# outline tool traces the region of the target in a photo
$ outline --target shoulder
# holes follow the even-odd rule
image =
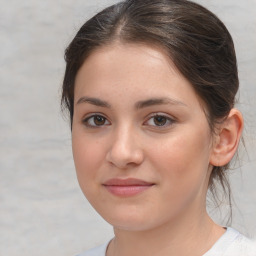
[[[104,256],[106,255],[106,251],[109,243],[111,241],[106,242],[106,243],[94,248],[93,248],[78,255],[76,256]]]
[[[256,256],[256,242],[246,237],[235,230],[232,231],[236,231],[238,233],[236,237],[232,243],[227,250],[225,256]]]
[[[256,243],[251,240],[240,233],[236,230],[232,228],[227,228],[226,232],[214,245],[204,256],[256,256]]]

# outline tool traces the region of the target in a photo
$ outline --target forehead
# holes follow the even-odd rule
[[[107,68],[109,65],[113,65],[122,63],[122,67],[125,67],[129,71],[133,67],[137,66],[151,68],[155,68],[160,65],[163,67],[168,68],[169,72],[180,73],[174,64],[171,59],[165,51],[159,47],[153,45],[149,45],[141,43],[123,43],[118,42],[99,47],[92,51],[89,55],[85,60],[82,66],[88,66],[87,63],[90,62],[90,65],[94,65],[101,68],[103,67]]]
[[[99,48],[91,53],[83,64],[77,74],[75,82],[75,98],[84,94],[88,94],[93,93],[95,97],[102,96],[106,97],[111,94],[119,95],[119,97],[124,94],[126,98],[141,100],[140,97],[151,97],[152,95],[156,97],[161,97],[167,94],[171,94],[170,96],[179,98],[180,97],[187,102],[191,102],[192,105],[199,104],[199,100],[191,84],[178,70],[167,54],[157,47],[140,44],[122,44],[118,43]]]

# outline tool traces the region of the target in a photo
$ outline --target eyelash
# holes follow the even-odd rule
[[[150,125],[151,126],[156,127],[162,129],[160,128],[165,128],[170,126],[174,124],[175,122],[176,121],[172,118],[164,114],[159,113],[155,113],[151,115],[144,124],[148,123],[151,119],[152,119],[154,123],[155,125]],[[165,122],[163,125],[156,125],[156,124],[154,121],[154,118],[159,118],[157,117],[164,118]]]
[[[142,124],[144,125],[148,125],[147,123],[152,119],[155,125],[152,124],[150,125],[149,126],[161,128],[165,128],[174,124],[175,122],[176,121],[172,118],[163,114],[155,113],[154,112],[147,120],[147,121]],[[85,118],[82,122],[84,125],[90,128],[99,128],[103,126],[109,125],[111,124],[107,119],[107,118],[100,114],[94,114]],[[163,118],[165,122],[164,123],[160,125],[156,125],[154,118]],[[96,118],[102,119],[101,121],[105,122],[104,123],[100,125],[95,124],[95,117]],[[91,119],[94,123],[94,124],[90,124]]]
[[[110,123],[107,119],[107,118],[100,114],[94,114],[92,115],[91,115],[82,120],[82,123],[86,126],[90,128],[98,128],[102,126],[109,125]],[[95,118],[98,118],[96,117],[101,118],[104,120],[104,124],[100,125],[95,124]],[[92,121],[93,119],[94,124],[95,125],[93,125],[89,123],[91,119]],[[107,120],[107,122],[109,123],[105,124]]]

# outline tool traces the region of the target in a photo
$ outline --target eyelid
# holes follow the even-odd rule
[[[167,114],[160,112],[154,112],[156,113],[151,113],[147,118],[145,122],[142,124],[144,125],[151,119],[155,117],[159,117],[158,116],[166,118],[170,123],[169,124],[165,124],[161,126],[153,125],[148,125],[152,127],[157,127],[157,129],[163,129],[173,125],[176,121],[177,120],[173,117]]]
[[[167,114],[160,112],[154,112],[156,113],[151,113],[151,114],[147,116],[146,121],[143,122],[143,125],[157,128],[158,129],[163,129],[173,125],[176,121],[176,119],[168,114]],[[111,123],[108,118],[103,114],[98,112],[88,113],[85,117],[82,118],[82,124],[90,128],[99,128],[107,126],[111,124]],[[146,124],[153,118],[155,117],[162,117],[166,118],[167,122],[163,125],[154,125]],[[105,119],[105,123],[102,125],[90,125],[88,122],[90,119],[96,117],[94,116],[99,116],[104,118]]]
[[[95,112],[97,113],[92,113],[88,114],[84,117],[82,119],[82,124],[86,126],[86,127],[93,128],[99,128],[107,126],[111,124],[111,123],[105,115],[101,113]],[[104,118],[106,122],[107,121],[108,123],[107,124],[105,123],[102,125],[90,125],[88,122],[90,119],[96,117],[94,116],[99,116]]]

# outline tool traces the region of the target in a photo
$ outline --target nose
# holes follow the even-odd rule
[[[144,157],[143,150],[134,131],[130,129],[119,129],[119,131],[115,131],[111,139],[111,146],[108,151],[106,157],[107,161],[109,162],[120,169],[125,169],[131,167],[133,167],[139,165],[143,162]]]

